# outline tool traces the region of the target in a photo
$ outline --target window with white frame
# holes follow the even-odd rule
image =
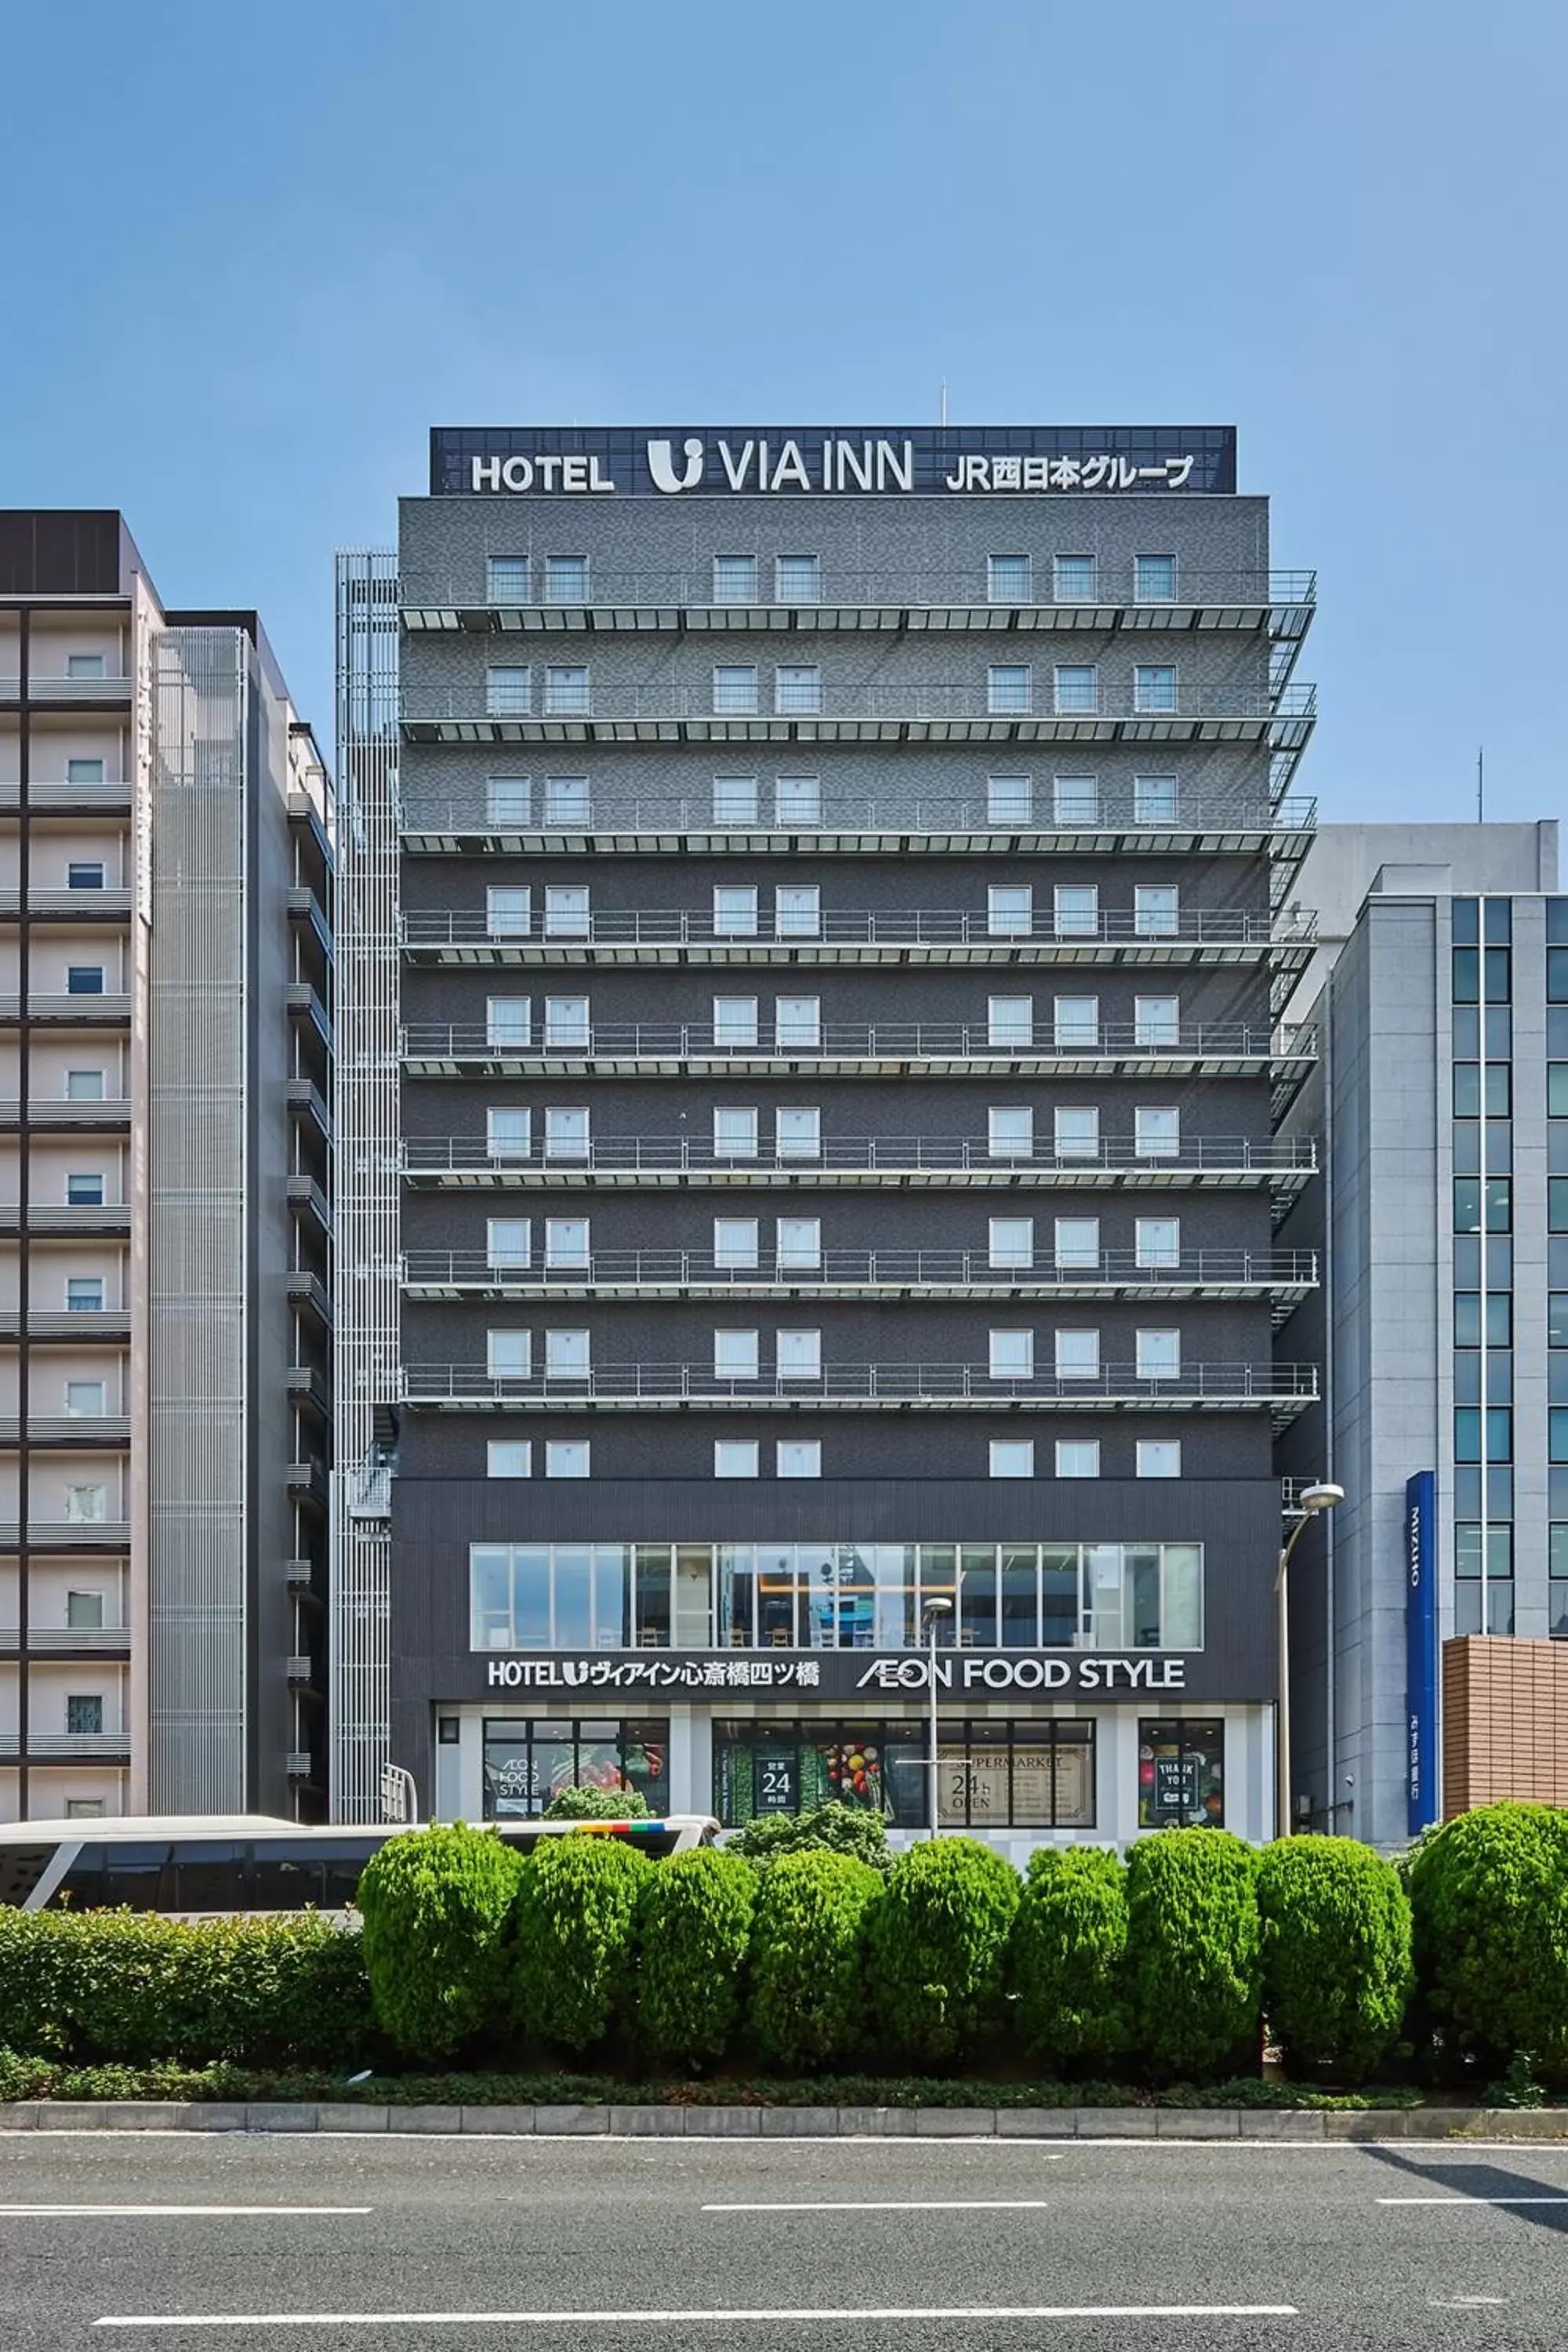
[[[753,1160],[757,1157],[759,1136],[759,1113],[754,1106],[715,1106],[713,1112],[713,1150],[716,1158],[727,1160]]]
[[[66,766],[66,782],[77,784],[101,784],[105,780],[105,761],[101,756],[67,758]]]
[[[712,561],[712,600],[715,604],[755,604],[758,601],[758,562],[756,556],[715,556]]]
[[[1032,1329],[992,1328],[988,1334],[988,1375],[992,1380],[1020,1381],[1031,1379],[1034,1371],[1034,1335]]]
[[[1139,1439],[1136,1444],[1136,1475],[1140,1478],[1179,1478],[1182,1474],[1182,1447],[1180,1439]]]
[[[544,823],[549,827],[586,827],[591,822],[589,781],[584,777],[552,777],[545,780]]]
[[[1139,938],[1162,938],[1177,936],[1179,929],[1179,888],[1175,884],[1136,886],[1134,892],[1134,929]]]
[[[737,938],[756,936],[758,921],[758,892],[754,886],[720,885],[713,887],[713,926],[716,936]]]
[[[791,664],[776,666],[774,686],[774,710],[777,715],[819,715],[823,708],[822,679],[819,666],[813,664]]]
[[[821,601],[821,561],[818,555],[794,555],[776,557],[774,570],[774,599],[780,604],[816,604]]]
[[[775,1043],[782,1051],[795,1048],[820,1048],[822,1036],[821,999],[816,996],[781,996],[774,1001],[774,1026]]]
[[[987,710],[992,715],[1028,715],[1032,709],[1032,670],[1030,665],[1010,664],[991,664],[988,670]]]
[[[106,1073],[100,1068],[78,1068],[67,1070],[64,1098],[68,1101],[85,1101],[100,1102],[106,1098]]]
[[[1058,715],[1094,715],[1098,709],[1098,668],[1096,665],[1057,665],[1055,671],[1055,709]]]
[[[718,825],[754,825],[759,820],[759,781],[754,777],[715,777],[712,788],[712,821]]]
[[[528,715],[531,706],[531,674],[529,666],[509,665],[491,665],[487,669],[486,715],[500,717]]]
[[[589,1219],[572,1217],[552,1217],[546,1219],[544,1228],[544,1258],[547,1270],[578,1272],[589,1270],[591,1265],[591,1226]]]
[[[551,996],[544,999],[545,1043],[550,1047],[583,1051],[589,1047],[592,1033],[590,999],[580,996]]]
[[[1028,554],[994,554],[987,556],[987,600],[992,603],[1027,604],[1033,600],[1032,559]]]
[[[1166,1269],[1179,1267],[1181,1261],[1181,1221],[1174,1217],[1140,1217],[1134,1223],[1134,1255],[1137,1266],[1142,1269]]]
[[[780,776],[775,782],[775,804],[776,821],[780,825],[814,827],[821,824],[823,809],[821,779],[814,776],[789,777]]]
[[[1064,828],[1096,828],[1100,823],[1100,806],[1098,779],[1092,774],[1062,774],[1053,778],[1053,814],[1056,825]]]
[[[561,605],[587,605],[590,602],[590,559],[584,555],[575,556],[546,556],[545,561],[544,597],[547,604]]]
[[[65,1489],[65,1519],[69,1524],[94,1524],[105,1522],[108,1517],[108,1486],[101,1482],[85,1483],[68,1483]]]
[[[1026,996],[991,996],[988,1000],[987,1044],[992,1048],[1028,1047],[1034,1043],[1034,1010],[1032,998]]]
[[[487,563],[487,600],[490,605],[521,606],[531,601],[531,559],[524,557],[490,558]]]
[[[779,1380],[819,1380],[822,1372],[821,1339],[820,1329],[779,1329],[775,1336],[775,1362]]]
[[[1144,1107],[1137,1108],[1134,1114],[1134,1139],[1136,1155],[1142,1159],[1172,1159],[1179,1156],[1181,1147],[1179,1109],[1173,1107]]]
[[[781,1160],[815,1159],[821,1155],[821,1111],[816,1107],[782,1107],[775,1113],[775,1139],[777,1157]]]
[[[1150,826],[1176,824],[1178,818],[1179,803],[1178,780],[1173,774],[1135,775],[1133,785],[1133,812],[1136,824]]]
[[[820,887],[816,885],[778,885],[774,892],[775,935],[780,938],[816,938],[820,929]]]
[[[531,824],[532,796],[531,779],[522,777],[491,777],[487,780],[487,823],[493,828],[525,827]]]
[[[712,999],[713,1042],[716,1047],[756,1047],[758,1041],[758,1000],[754,997],[722,996]]]
[[[106,1198],[106,1178],[100,1171],[67,1171],[65,1181],[65,1196],[67,1203],[73,1206],[96,1207],[104,1205]]]
[[[67,992],[72,996],[102,995],[106,990],[106,967],[101,964],[73,964],[67,966]]]
[[[591,1375],[591,1342],[589,1330],[580,1328],[555,1328],[545,1331],[545,1371],[548,1379],[566,1381],[587,1380]]]
[[[591,1474],[591,1447],[588,1440],[549,1440],[545,1445],[545,1476],[552,1479],[587,1479]]]
[[[590,1113],[586,1107],[547,1107],[544,1115],[544,1147],[546,1158],[554,1160],[586,1160],[590,1154]]]
[[[991,1217],[988,1223],[988,1264],[992,1270],[1032,1270],[1035,1255],[1035,1221],[1028,1217]]]
[[[531,1376],[531,1336],[530,1331],[508,1328],[492,1328],[487,1332],[487,1370],[490,1380],[526,1380]]]
[[[106,1412],[106,1383],[101,1380],[68,1380],[64,1384],[64,1410],[67,1417],[100,1418]]]
[[[1026,1106],[990,1107],[987,1116],[988,1152],[992,1159],[1030,1158],[1034,1146],[1033,1109]]]
[[[1029,885],[989,885],[987,891],[987,929],[991,937],[1029,936],[1033,927],[1033,891]]]
[[[775,1220],[775,1265],[780,1272],[816,1270],[820,1267],[822,1255],[820,1219],[814,1217],[782,1217]]]
[[[713,1258],[716,1266],[734,1270],[754,1270],[759,1263],[759,1223],[755,1218],[718,1217],[713,1220],[712,1230]]]
[[[547,938],[588,939],[591,929],[589,885],[547,885],[544,893],[544,933]]]
[[[1099,1158],[1100,1148],[1100,1116],[1098,1106],[1058,1106],[1054,1111],[1054,1148],[1058,1159],[1093,1160]]]
[[[778,1478],[821,1478],[822,1449],[820,1440],[776,1440],[775,1448],[775,1474]]]
[[[717,1478],[734,1478],[755,1479],[759,1476],[760,1446],[758,1440],[714,1440],[713,1452],[713,1475]]]
[[[1173,665],[1143,664],[1135,666],[1133,675],[1133,704],[1135,712],[1142,714],[1172,714],[1177,710],[1177,673]]]
[[[1173,1380],[1181,1375],[1181,1346],[1179,1331],[1174,1329],[1139,1329],[1135,1336],[1135,1356],[1137,1375],[1142,1380]]]
[[[1100,1369],[1100,1335],[1097,1328],[1059,1329],[1055,1336],[1054,1349],[1056,1375],[1061,1381],[1091,1381],[1099,1379]]]
[[[712,675],[712,708],[717,715],[755,715],[758,710],[758,668],[754,665],[715,665]]]
[[[528,1219],[493,1217],[487,1220],[487,1264],[493,1270],[528,1268],[531,1262],[531,1221]]]
[[[1035,1449],[1033,1440],[990,1440],[989,1446],[989,1475],[993,1478],[1032,1478],[1035,1474]]]
[[[490,939],[527,938],[531,928],[531,890],[526,887],[506,886],[489,886],[486,893],[487,933]]]
[[[1091,1050],[1098,1045],[1100,1034],[1100,1015],[1099,1000],[1097,996],[1057,996],[1053,1003],[1053,1036],[1058,1050]]]
[[[988,823],[994,824],[1028,826],[1033,823],[1033,781],[1028,775],[992,775],[986,779],[986,811]]]
[[[1176,594],[1176,557],[1173,554],[1144,554],[1133,556],[1133,585],[1134,600],[1139,603],[1173,602]]]
[[[1134,1001],[1134,1042],[1139,1048],[1175,1048],[1180,1044],[1180,1002],[1176,995],[1138,995]]]
[[[1100,930],[1099,890],[1097,885],[1055,885],[1053,895],[1053,919],[1055,933],[1059,938],[1098,938]]]
[[[1058,1479],[1098,1479],[1100,1475],[1100,1445],[1099,1440],[1058,1440],[1055,1448],[1055,1469]]]
[[[1058,602],[1093,602],[1098,594],[1098,561],[1093,554],[1063,554],[1054,557],[1053,563],[1055,600]]]
[[[68,1276],[66,1282],[65,1307],[68,1312],[102,1312],[105,1303],[105,1285],[103,1277],[95,1276]]]
[[[530,1156],[531,1146],[531,1113],[527,1108],[490,1108],[487,1114],[487,1150],[490,1160],[523,1160]]]
[[[491,1048],[527,1047],[531,1041],[531,999],[525,997],[491,997],[487,999],[487,1043]]]
[[[755,1381],[760,1375],[760,1338],[756,1329],[717,1329],[713,1335],[713,1370],[716,1380]]]
[[[531,1478],[532,1473],[532,1444],[529,1440],[490,1440],[487,1446],[487,1476],[491,1479]]]
[[[1054,1261],[1058,1270],[1098,1271],[1100,1264],[1100,1220],[1096,1217],[1057,1217],[1054,1228]]]

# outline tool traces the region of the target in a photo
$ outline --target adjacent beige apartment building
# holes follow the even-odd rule
[[[166,609],[118,511],[0,511],[0,1820],[135,1812],[325,1814],[326,1516],[330,1464],[333,809],[327,770],[252,612]]]

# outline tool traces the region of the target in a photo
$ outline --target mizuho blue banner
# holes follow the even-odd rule
[[[1437,1818],[1437,1624],[1436,1557],[1436,1475],[1430,1470],[1412,1475],[1406,1483],[1405,1535],[1407,1662],[1407,1827],[1414,1837]]]

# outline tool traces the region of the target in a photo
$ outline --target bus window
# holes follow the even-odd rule
[[[0,1906],[25,1906],[46,1869],[53,1863],[58,1848],[52,1845],[0,1847]]]
[[[72,1910],[126,1906],[140,1911],[168,1909],[174,1874],[169,1866],[168,1844],[116,1843],[83,1844],[55,1894],[55,1902],[68,1901]]]
[[[253,1847],[253,1874],[247,1907],[259,1913],[321,1907],[322,1901],[322,1872],[320,1853],[314,1843],[268,1840]]]
[[[66,1904],[76,1912],[102,1906],[109,1902],[106,1849],[101,1845],[83,1844],[56,1890],[53,1899],[57,1904]]]
[[[172,1908],[183,1913],[234,1913],[247,1907],[242,1867],[246,1849],[237,1843],[181,1840],[175,1847]]]
[[[323,1870],[322,1907],[335,1910],[347,1909],[354,1904],[359,1880],[372,1850],[363,1840],[324,1843],[318,1849]]]

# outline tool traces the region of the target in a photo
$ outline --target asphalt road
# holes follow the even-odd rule
[[[1559,2352],[1568,2335],[1568,2147],[847,2141],[700,2145],[662,2141],[78,2135],[0,2134],[0,2352],[1329,2352],[1420,2347],[1424,2352]]]

